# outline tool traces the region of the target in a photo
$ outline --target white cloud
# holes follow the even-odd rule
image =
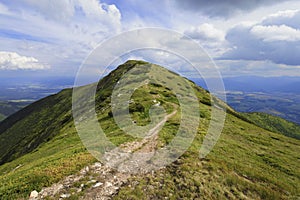
[[[71,70],[78,67],[91,50],[100,42],[114,34],[118,33],[121,29],[121,13],[115,5],[111,5],[95,0],[48,0],[42,1],[24,0],[14,1],[9,2],[4,6],[0,3],[0,11],[2,14],[0,18],[0,40],[1,44],[0,51],[17,52],[23,55],[30,55],[38,58],[40,62],[47,63],[59,71],[71,66]]]
[[[257,37],[263,39],[263,41],[269,42],[276,41],[296,41],[300,40],[300,30],[291,28],[291,27],[285,25],[275,26],[277,25],[270,26],[266,26],[258,25],[251,28],[250,33],[255,35]]]
[[[284,11],[279,11],[276,13],[269,15],[266,19],[274,18],[283,17],[291,18],[295,16],[299,10],[282,10]]]
[[[22,11],[25,8],[36,14],[38,14],[42,15],[49,20],[62,21],[68,20],[70,18],[74,15],[74,7],[70,5],[74,1],[62,0],[59,1],[55,0],[45,0],[41,1],[31,0],[19,0],[18,4],[14,4],[14,6]]]
[[[235,60],[262,61],[270,61],[276,64],[280,64],[294,66],[300,66],[300,60],[299,54],[300,46],[300,30],[297,26],[299,27],[300,11],[295,12],[289,11],[282,11],[265,18],[260,22],[251,26],[235,26],[227,32],[226,39],[231,46],[230,50],[223,54],[220,59]]]
[[[14,6],[15,8],[20,10],[20,12],[28,11],[36,16],[39,15],[43,17],[47,20],[51,20],[60,23],[68,23],[72,22],[78,13],[83,14],[79,17],[83,18],[80,21],[88,19],[91,20],[96,20],[100,23],[106,22],[106,20],[110,19],[110,22],[113,26],[116,22],[118,25],[121,15],[119,11],[114,4],[110,5],[101,2],[97,0],[45,0],[41,1],[31,0],[21,0],[16,3],[11,3],[10,6]]]
[[[8,14],[9,13],[8,8],[4,5],[0,3],[0,14]]]
[[[163,27],[183,32],[194,39],[213,57],[223,56],[230,60],[263,61],[267,60],[271,62],[298,66],[300,62],[297,55],[300,50],[300,43],[297,43],[300,26],[300,12],[296,10],[287,10],[276,12],[280,9],[298,8],[295,2],[290,4],[277,1],[275,6],[269,6],[262,9],[256,9],[257,5],[253,3],[242,2],[235,5],[229,0],[223,3],[217,2],[211,3],[203,1],[191,1],[186,11],[173,2],[156,0],[144,2],[136,2],[135,0],[121,1],[89,0],[45,0],[41,1],[31,0],[19,0],[17,1],[5,1],[0,6],[0,51],[11,52],[16,52],[20,55],[32,56],[42,63],[48,63],[55,73],[75,73],[81,63],[91,50],[106,39],[123,31],[138,27]],[[238,17],[225,20],[221,18],[210,18],[204,15],[213,16],[230,16],[234,13],[245,10]],[[129,41],[124,45],[134,46],[138,38],[124,38]],[[273,4],[273,0],[263,0],[259,5],[264,6]],[[151,42],[152,34],[145,41],[144,37],[141,42],[146,45]],[[153,58],[162,59],[165,55],[157,55],[153,53]],[[244,24],[243,28],[237,28],[236,24]],[[255,9],[251,13],[248,8]],[[174,48],[179,48],[175,43]],[[168,61],[176,63],[168,58]]]
[[[299,25],[300,17],[300,10],[282,10],[284,11],[279,11],[266,17],[262,20],[261,24],[265,26],[278,25],[276,26],[285,25],[295,29],[300,29],[300,23]]]
[[[10,52],[0,51],[0,69],[3,70],[16,70],[20,69],[25,70],[39,70],[46,69],[49,67],[48,66],[41,64],[36,58],[32,57],[22,56],[14,52]]]
[[[185,34],[193,39],[199,43],[210,55],[215,56],[219,56],[223,54],[227,49],[225,37],[226,32],[222,30],[217,28],[213,24],[209,23],[204,23],[198,26],[194,26],[184,31],[184,35]]]
[[[189,30],[184,33],[194,39],[204,40],[215,41],[222,41],[224,40],[225,34],[224,32],[220,30],[215,28],[213,24],[205,23],[197,27],[193,27]]]

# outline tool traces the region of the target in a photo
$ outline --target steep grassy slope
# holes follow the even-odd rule
[[[6,116],[0,113],[0,122],[6,118]]]
[[[299,198],[300,190],[300,174],[299,163],[300,141],[280,134],[271,132],[256,126],[243,120],[251,120],[251,117],[246,118],[227,107],[230,111],[227,117],[224,130],[216,146],[210,154],[204,159],[199,159],[199,148],[207,131],[211,112],[210,94],[201,88],[194,85],[195,90],[200,102],[200,110],[201,122],[196,136],[190,148],[175,162],[169,166],[156,172],[142,176],[133,176],[114,198],[119,199],[181,199],[185,198],[220,199],[274,199]],[[11,199],[26,198],[32,190],[38,190],[57,182],[66,176],[77,172],[83,167],[96,161],[82,144],[75,130],[71,115],[71,90],[68,89],[33,104],[5,120],[0,125],[0,159],[6,163],[0,166],[0,193],[1,199]],[[99,82],[96,98],[96,109],[101,126],[110,140],[118,145],[135,139],[118,128],[111,116],[110,98],[113,87],[122,75],[137,64],[145,64],[140,61],[128,61]],[[149,108],[154,104],[154,100],[158,100],[169,114],[176,108],[172,104],[178,104],[173,93],[165,86],[153,84],[149,84],[136,90],[132,98],[135,102],[129,106],[132,119],[141,125],[149,124]],[[180,109],[178,113],[168,120],[163,128],[159,133],[159,146],[166,144],[172,139],[179,126]],[[75,193],[70,198],[76,199],[85,192]]]
[[[32,101],[22,100],[24,101],[20,100],[22,101],[0,101],[0,121],[1,121],[7,117],[23,108],[31,103],[32,103]]]
[[[0,164],[10,161],[27,153],[33,150],[41,144],[49,140],[59,133],[59,132],[68,122],[72,121],[71,108],[72,89],[65,89],[59,93],[40,100],[30,105],[9,117],[4,121],[0,123]],[[132,68],[135,64],[144,62],[136,62],[132,63],[128,62],[128,63],[119,68],[106,77],[101,80],[98,85],[98,90],[96,98],[97,106],[98,110],[109,102],[105,100],[109,97],[114,86],[117,81],[124,73]]]
[[[264,113],[243,113],[243,117],[244,115],[248,120],[257,125],[270,131],[278,133],[281,133],[289,137],[294,137],[292,138],[300,139],[300,126],[292,122],[290,122],[279,117],[271,115]]]
[[[0,193],[1,199],[15,199],[28,197],[31,191],[36,190],[40,191],[43,187],[51,185],[53,183],[57,182],[64,177],[78,171],[83,167],[88,164],[96,161],[85,149],[80,140],[74,127],[73,127],[71,122],[69,128],[67,124],[53,139],[48,142],[41,145],[38,149],[19,158],[0,166],[0,178],[1,182],[0,187]]]
[[[64,90],[56,95],[53,95],[38,101],[32,104],[7,118],[7,119],[0,123],[0,164],[12,160],[33,150],[41,144],[48,141],[56,135],[57,135],[60,130],[65,123],[72,120],[71,115],[71,89],[67,90]]]

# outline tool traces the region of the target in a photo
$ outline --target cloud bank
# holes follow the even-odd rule
[[[91,50],[98,45],[98,43],[111,36],[121,31],[121,14],[117,7],[113,4],[109,4],[103,3],[97,0],[47,0],[43,1],[27,0],[21,0],[19,1],[5,1],[5,4],[0,2],[0,40],[1,46],[0,51],[15,52],[21,55],[31,55],[43,63],[47,63],[60,72],[70,70],[66,68],[78,67]]]
[[[36,58],[32,57],[30,57],[22,56],[14,52],[10,52],[0,51],[0,70],[17,70],[21,69],[22,70],[39,70],[46,69],[49,67],[48,66],[41,64]]]
[[[0,51],[6,52],[5,60],[7,60],[7,52],[14,53],[21,57],[33,58],[36,60],[26,61],[32,65],[22,63],[23,67],[13,64],[9,61],[2,61],[1,69],[20,69],[29,68],[35,64],[47,63],[52,68],[46,73],[61,74],[75,74],[82,62],[98,44],[115,35],[133,28],[154,27],[166,28],[184,33],[199,43],[210,55],[214,59],[229,69],[228,73],[238,74],[242,71],[246,73],[254,69],[257,73],[261,68],[261,72],[273,70],[275,74],[280,69],[288,71],[292,75],[299,72],[300,59],[298,55],[300,51],[300,12],[296,10],[284,10],[298,8],[299,1],[293,0],[255,0],[251,1],[231,0],[221,1],[217,0],[207,1],[200,0],[172,1],[155,1],[139,2],[132,0],[125,1],[111,0],[46,0],[42,1],[28,0],[20,0],[16,1],[2,0],[0,4]],[[133,45],[137,38],[133,38],[128,45]],[[143,42],[151,41],[151,35]],[[156,54],[152,53],[153,58],[157,58]],[[263,67],[265,64],[268,68]]]
[[[264,6],[272,5],[284,2],[289,0],[221,0],[223,1],[217,0],[212,0],[208,1],[204,0],[177,0],[175,1],[178,7],[183,9],[201,13],[210,17],[223,17],[227,18],[232,16],[240,12],[250,11],[255,9],[256,8]]]
[[[282,11],[267,17],[259,23],[249,26],[239,25],[231,29],[227,32],[226,39],[229,42],[231,49],[223,55],[221,59],[236,60],[268,60],[274,63],[295,66],[300,66],[300,58],[299,54],[300,50],[300,26],[299,22],[300,16],[300,11]]]

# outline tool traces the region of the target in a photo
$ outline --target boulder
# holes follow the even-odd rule
[[[39,193],[35,190],[30,193],[30,197],[28,198],[32,199],[36,199],[37,198]]]

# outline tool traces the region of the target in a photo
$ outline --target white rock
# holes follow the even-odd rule
[[[59,196],[62,198],[67,198],[71,196],[70,194],[63,194]]]
[[[109,182],[106,182],[106,187],[111,187],[113,184]]]
[[[37,198],[39,193],[35,190],[31,192],[30,195],[30,199],[34,199]]]
[[[90,184],[91,183],[96,183],[98,181],[94,180],[91,180],[87,182],[86,185]]]
[[[97,183],[92,187],[94,188],[98,187],[104,184],[100,182],[99,182]]]

